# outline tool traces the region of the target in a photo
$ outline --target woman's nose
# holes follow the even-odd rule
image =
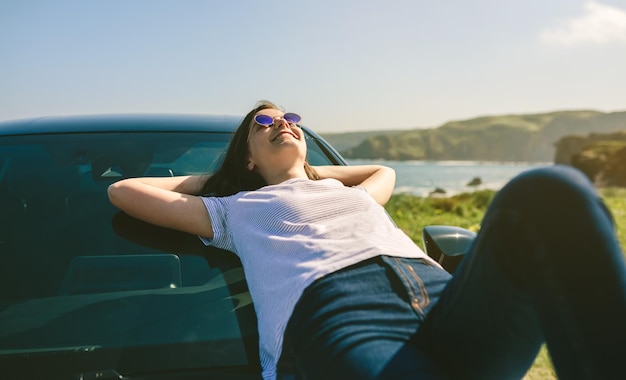
[[[290,127],[289,122],[282,117],[276,117],[275,119],[274,126],[280,128],[284,125],[286,125],[289,129]]]

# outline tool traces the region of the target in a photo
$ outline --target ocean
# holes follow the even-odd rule
[[[374,160],[347,160],[351,164],[379,164],[388,166],[396,170],[396,185],[394,193],[407,193],[420,196],[429,196],[436,188],[445,191],[444,196],[449,196],[465,192],[485,189],[498,190],[514,177],[520,173],[529,169],[550,164],[551,163],[523,163],[511,162],[507,163],[495,162],[453,161],[396,161]],[[479,178],[482,183],[477,186],[467,186],[475,178]]]

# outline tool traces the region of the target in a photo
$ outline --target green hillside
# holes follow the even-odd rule
[[[354,147],[368,138],[383,135],[391,135],[399,133],[406,132],[406,130],[378,130],[376,131],[360,131],[354,132],[332,133],[320,133],[320,135],[338,151],[344,151]]]
[[[588,110],[579,111],[564,111],[536,114],[488,116],[459,121],[451,121],[437,128],[387,132],[367,137],[357,145],[344,149],[345,143],[337,149],[347,158],[359,158],[401,160],[469,160],[545,162],[553,161],[555,154],[555,143],[565,135],[609,132],[626,130],[626,112],[607,113]],[[332,138],[327,139],[333,144]]]

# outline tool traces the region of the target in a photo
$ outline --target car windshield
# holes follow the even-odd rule
[[[239,259],[231,253],[204,246],[197,237],[143,223],[120,212],[109,203],[106,193],[107,186],[121,178],[137,176],[171,176],[210,173],[218,169],[232,133],[137,132],[133,133],[75,133],[0,137],[0,321],[0,364],[32,360],[52,360],[72,378],[80,373],[111,368],[122,374],[179,369],[245,366],[256,371],[259,367],[255,316]],[[314,165],[334,164],[315,140],[309,142],[308,159]]]

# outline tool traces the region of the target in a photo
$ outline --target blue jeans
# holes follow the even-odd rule
[[[472,247],[453,276],[423,261],[379,256],[320,279],[305,290],[291,317],[285,338],[285,356],[292,357],[293,369],[299,379],[518,379],[526,373],[543,342],[547,343],[558,376],[562,379],[616,379],[625,376],[626,330],[626,265],[615,235],[611,216],[584,175],[569,167],[553,166],[529,171],[515,178],[497,194],[484,218],[481,229]]]

